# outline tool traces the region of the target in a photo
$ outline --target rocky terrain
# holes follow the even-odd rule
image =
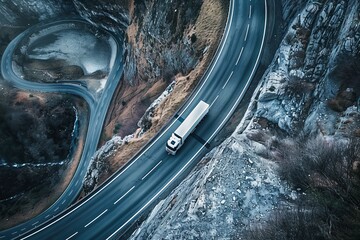
[[[358,210],[359,172],[360,149],[359,144],[360,114],[357,108],[357,100],[360,96],[358,63],[360,58],[359,0],[342,1],[329,0],[325,1],[282,1],[283,20],[289,20],[289,25],[284,28],[283,38],[271,64],[264,75],[252,98],[248,111],[234,133],[219,146],[206,155],[197,167],[171,194],[159,203],[134,233],[131,239],[355,239],[359,236],[355,226],[359,224]]]
[[[21,0],[14,2],[3,2],[0,7],[0,25],[2,30],[0,34],[0,42],[1,52],[5,49],[8,43],[19,33],[28,27],[41,21],[48,21],[65,18],[80,17],[87,20],[96,27],[100,27],[109,31],[126,35],[124,46],[126,48],[124,76],[112,104],[102,139],[108,139],[114,135],[113,143],[126,142],[133,136],[139,137],[131,142],[132,147],[120,152],[128,157],[112,156],[105,166],[110,170],[101,175],[103,179],[118,168],[136,151],[148,141],[168,119],[191,91],[211,60],[222,33],[226,18],[228,6],[228,2],[218,0],[192,1],[189,5],[179,1],[166,1],[162,4],[155,1],[87,1],[79,0],[54,2],[46,1]],[[54,182],[60,179],[64,180],[59,186],[56,194],[37,191],[35,198],[21,198],[26,201],[16,201],[18,195],[11,195],[16,203],[4,216],[2,226],[6,228],[38,213],[54,201],[64,188],[78,162],[74,161],[66,174],[53,177]],[[49,81],[69,80],[84,76],[84,70],[75,65],[56,59],[49,59],[45,61],[34,59],[17,59],[18,63],[25,66],[24,73],[33,80],[42,82]],[[30,100],[26,107],[26,111],[44,114],[44,122],[47,122],[48,113],[46,109],[52,95],[42,94],[41,98],[45,106],[34,110]],[[44,166],[29,160],[20,167],[29,170],[27,176],[38,180],[41,173],[36,168]],[[29,204],[27,210],[19,211],[19,207],[30,200],[39,199],[38,196],[46,196],[40,204]],[[165,99],[166,94],[175,90],[178,94]],[[13,90],[4,85],[1,92],[7,93]],[[101,78],[104,74],[96,72],[90,77]],[[13,110],[9,106],[16,103],[9,99],[7,111]],[[103,149],[114,149],[110,141]],[[55,167],[64,164],[64,159],[50,167]],[[96,175],[98,168],[93,171],[89,171],[89,176]],[[57,170],[47,167],[47,174]],[[28,97],[22,100],[32,99],[34,94],[29,93]],[[94,166],[100,165],[104,162],[94,161]],[[90,190],[99,182],[95,181]],[[86,120],[86,115],[82,115],[82,120]],[[21,216],[27,212],[27,217]],[[55,159],[62,159],[61,155]],[[78,143],[83,143],[81,138]],[[20,184],[18,189],[23,189]],[[8,163],[4,160],[4,166]],[[70,107],[71,112],[75,110]],[[152,104],[156,98],[156,103]]]
[[[128,6],[130,19],[130,24],[126,30],[124,80],[119,88],[118,95],[114,98],[113,107],[109,112],[104,134],[106,140],[115,134],[123,137],[136,131],[138,122],[152,102],[156,99],[175,78],[175,76],[189,76],[187,89],[183,91],[185,96],[190,92],[197,79],[198,71],[209,62],[213,53],[222,34],[222,29],[225,23],[224,19],[227,13],[227,1],[217,0],[198,0],[186,3],[178,1],[130,1]]]
[[[125,164],[151,137],[155,135],[174,113],[191,92],[210,62],[220,40],[225,25],[229,2],[217,0],[206,0],[204,1],[192,1],[189,5],[179,1],[165,1],[161,3],[154,1],[138,1],[129,3],[131,22],[126,31],[126,46],[124,76],[108,113],[101,145],[104,145],[93,159],[93,164],[89,170],[84,189],[88,192]],[[105,139],[111,139],[105,144]]]
[[[23,221],[23,217],[28,217],[29,210],[39,206],[39,201],[52,192],[52,188],[64,180],[64,174],[73,163],[76,149],[79,130],[79,118],[77,109],[84,108],[79,100],[54,94],[48,95],[10,90],[1,86],[0,105],[0,201],[1,228],[15,224],[13,220],[7,221],[14,217]],[[82,123],[87,123],[82,119]]]
[[[358,184],[352,176],[359,171],[359,150],[357,143],[360,135],[359,114],[357,107],[360,89],[359,72],[360,47],[359,0],[303,0],[299,1],[281,0],[283,29],[281,42],[271,64],[260,81],[245,116],[234,133],[219,146],[210,151],[193,171],[170,195],[158,204],[131,238],[140,239],[290,239],[306,239],[345,239],[344,231],[357,228],[359,199],[353,190]],[[0,45],[2,50],[19,29],[30,23],[61,16],[65,11],[71,16],[81,16],[96,25],[112,31],[126,30],[124,75],[107,117],[102,143],[114,136],[95,156],[84,189],[88,192],[123,164],[157,132],[191,91],[212,57],[222,32],[227,13],[228,1],[216,0],[192,1],[186,4],[180,1],[102,1],[94,2],[81,0],[39,3],[39,1],[23,0],[16,3],[2,2],[0,9],[2,31]],[[348,206],[342,215],[334,211],[334,206],[318,199],[330,199],[339,206],[345,202]],[[349,223],[349,229],[340,227],[339,222]],[[308,204],[300,208],[299,201]],[[329,172],[336,172],[335,179]],[[344,215],[351,211],[356,215]],[[4,168],[7,163],[1,159]]]

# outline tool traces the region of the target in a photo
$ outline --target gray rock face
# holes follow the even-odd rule
[[[252,149],[259,148],[259,144],[253,144],[243,135],[234,136],[228,139],[219,147],[210,152],[205,158],[205,166],[196,168],[179,187],[174,190],[170,196],[158,204],[145,222],[134,234],[131,239],[238,239],[238,232],[250,224],[265,222],[265,216],[280,204],[278,199],[295,197],[292,192],[283,186],[275,171],[276,167],[273,163],[257,157]]]
[[[128,6],[125,5],[126,1],[125,2],[119,1],[118,3],[113,1],[93,1],[77,0],[73,0],[76,9],[80,16],[97,26],[105,29],[111,32],[121,32],[125,30],[130,23],[130,19],[129,15]]]
[[[339,64],[344,64],[341,59],[345,56],[359,56],[359,45],[354,43],[359,39],[358,18],[357,11],[360,4],[356,1],[349,1],[353,3],[343,1],[330,1],[323,4],[319,2],[309,2],[291,24],[277,53],[270,72],[265,77],[258,101],[256,116],[265,118],[276,124],[282,129],[290,133],[302,129],[297,127],[305,125],[305,129],[310,132],[317,129],[316,124],[321,120],[318,114],[326,114],[326,101],[335,96],[342,86],[349,86],[349,82],[343,85],[343,80],[336,76],[339,72],[335,73],[334,69],[339,68]],[[331,127],[326,129],[331,132]]]
[[[278,135],[292,136],[301,132],[321,136],[331,135],[340,141],[344,135],[359,129],[359,115],[356,109],[356,96],[360,96],[360,90],[358,65],[360,56],[359,51],[359,0],[339,1],[335,0],[323,1],[282,1],[284,19],[290,23],[273,61],[256,90],[245,117],[231,137],[208,154],[197,168],[166,198],[159,203],[140,227],[133,234],[132,239],[242,239],[245,231],[265,223],[272,210],[285,204],[298,197],[296,192],[290,190],[285,183],[280,181],[277,174],[277,164],[270,161],[269,154],[272,150],[271,146],[281,139]]]
[[[153,81],[162,78],[168,82],[175,74],[180,73],[184,74],[188,72],[195,66],[202,54],[198,54],[192,44],[192,41],[186,33],[190,25],[194,23],[199,13],[202,2],[199,0],[187,2],[166,0],[164,1],[136,1],[133,19],[133,29],[128,29],[129,44],[127,44],[127,53],[126,62],[124,70],[125,80],[133,81]],[[130,31],[136,31],[136,34]]]
[[[71,0],[60,1],[54,0],[43,1],[33,0],[18,0],[14,1],[2,0],[0,2],[0,25],[4,26],[25,26],[30,23],[45,20],[56,17],[75,13],[74,5]]]

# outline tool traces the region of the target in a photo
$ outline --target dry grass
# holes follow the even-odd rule
[[[225,3],[220,0],[205,0],[201,8],[199,17],[194,25],[188,32],[189,35],[196,34],[197,38],[196,44],[198,48],[204,48],[204,46],[209,46],[208,51],[204,55],[202,59],[196,67],[188,75],[184,76],[178,74],[175,78],[176,81],[174,91],[170,94],[168,98],[163,101],[156,110],[153,119],[152,126],[142,137],[133,139],[130,143],[118,148],[115,154],[108,159],[110,167],[110,171],[102,174],[100,178],[100,183],[104,181],[109,176],[129,161],[150,139],[154,137],[159,130],[166,124],[184,102],[194,89],[199,80],[202,76],[210,63],[213,57],[221,38],[224,28],[226,22],[228,2]],[[166,86],[163,86],[164,88],[155,87],[148,89],[144,95],[157,96],[161,94],[160,89],[163,91]],[[128,33],[135,38],[137,28],[129,26]],[[113,123],[119,121],[113,119]],[[133,119],[133,121],[138,121]]]

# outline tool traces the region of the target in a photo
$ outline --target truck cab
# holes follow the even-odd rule
[[[181,142],[181,138],[174,133],[173,132],[170,138],[167,142],[166,147],[167,152],[173,155],[177,154],[176,153],[176,152],[182,144]]]

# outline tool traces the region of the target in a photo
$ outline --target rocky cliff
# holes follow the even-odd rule
[[[204,0],[187,3],[176,1],[130,1],[129,7],[131,19],[131,23],[126,31],[126,46],[124,76],[108,113],[103,136],[110,139],[105,145],[106,147],[99,150],[88,173],[85,189],[89,191],[124,164],[152,137],[156,134],[181,105],[181,104],[191,92],[210,62],[221,38],[225,24],[228,10],[228,2],[220,0]]]
[[[2,0],[0,6],[0,26],[7,26],[12,27],[27,26],[34,23],[56,17],[67,15],[71,15],[75,14],[75,10],[73,4],[71,0],[59,1],[53,0],[47,1],[25,0],[10,1]]]
[[[357,167],[343,168],[345,161],[348,165],[346,152],[353,152],[350,166],[354,166],[359,157],[359,149],[350,151],[352,142],[359,139],[360,115],[356,106],[360,93],[360,84],[358,65],[360,57],[359,1],[355,0],[342,1],[330,0],[326,1],[303,1],[299,2],[282,1],[283,19],[289,22],[278,50],[253,95],[252,100],[245,116],[233,134],[218,147],[212,150],[180,185],[166,198],[159,203],[133,235],[132,239],[287,239],[308,239],[309,224],[315,215],[290,215],[280,223],[273,224],[276,228],[273,235],[269,236],[271,226],[266,224],[272,218],[277,218],[279,211],[292,213],[297,212],[296,200],[314,201],[312,193],[327,186],[331,189],[338,189],[334,179],[325,174],[333,163],[330,156],[339,156],[336,169],[349,169],[343,172],[339,171],[338,177],[356,171]],[[311,231],[326,240],[339,233],[339,222],[326,218],[315,221],[322,226],[314,225]],[[285,230],[286,222],[299,222],[303,224]],[[299,168],[289,167],[291,161],[304,162],[304,165],[291,163]],[[346,196],[333,191],[331,196],[337,198]],[[329,214],[322,212],[324,208],[321,204],[316,214]],[[257,236],[253,229],[266,229]],[[335,147],[336,143],[342,144],[342,149]],[[306,211],[313,213],[309,207]],[[288,167],[284,173],[284,165]],[[296,180],[302,184],[296,185]]]

